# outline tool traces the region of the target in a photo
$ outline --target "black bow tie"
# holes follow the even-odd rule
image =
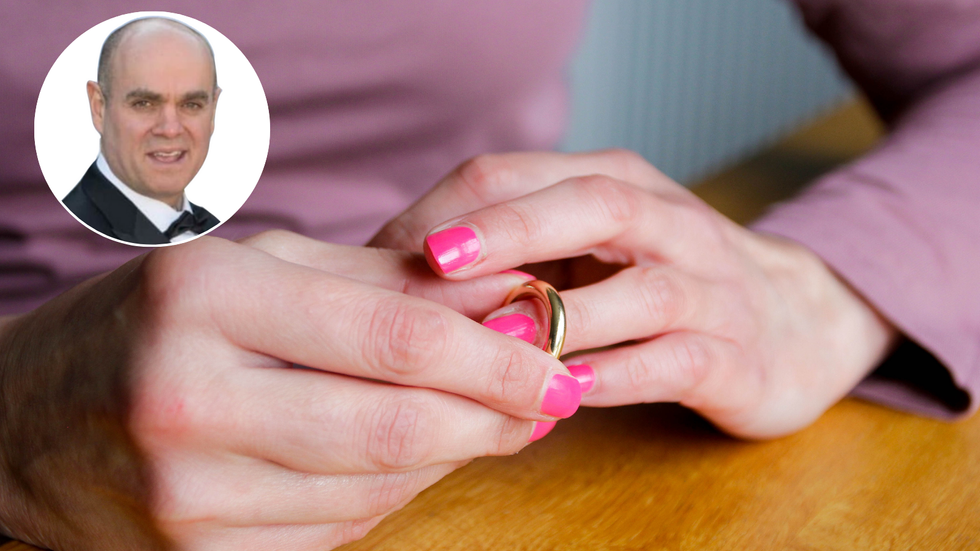
[[[194,212],[183,211],[180,217],[163,233],[167,238],[171,240],[175,237],[185,232],[190,231],[197,234],[201,234],[208,229],[208,220],[207,215],[203,209],[194,209]]]

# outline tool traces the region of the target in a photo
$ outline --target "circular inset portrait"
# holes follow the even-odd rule
[[[178,14],[163,12],[140,12],[115,17],[91,28],[68,46],[49,71],[39,95],[35,117],[35,143],[40,168],[54,195],[75,218],[92,230],[118,242],[142,246],[167,246],[187,241],[207,233],[235,214],[251,194],[265,165],[271,136],[268,104],[259,78],[242,52],[218,31],[199,21]]]

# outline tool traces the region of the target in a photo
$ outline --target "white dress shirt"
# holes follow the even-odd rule
[[[192,213],[191,205],[183,193],[181,199],[182,209],[176,210],[168,204],[138,193],[122,182],[112,171],[101,152],[96,161],[97,167],[102,174],[142,212],[162,234],[185,212]],[[170,243],[179,243],[195,237],[197,233],[190,231],[186,231],[172,238]]]

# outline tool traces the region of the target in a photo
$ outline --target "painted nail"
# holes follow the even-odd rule
[[[567,418],[574,414],[577,410],[581,401],[581,386],[575,378],[560,374],[555,374],[549,383],[541,408],[541,412],[547,415],[560,418]]]
[[[531,274],[519,270],[508,269],[499,273],[515,275],[529,280],[534,280],[538,278]]]
[[[594,385],[595,379],[595,372],[589,365],[583,364],[568,366],[569,373],[579,382],[583,394],[587,393]]]
[[[482,323],[484,326],[507,335],[519,338],[530,343],[534,342],[536,335],[535,323],[533,318],[523,314],[515,313],[488,320]]]
[[[557,421],[553,421],[549,422],[536,422],[533,430],[528,442],[534,442],[546,436],[556,425]]]
[[[427,252],[442,272],[446,274],[456,271],[472,263],[480,256],[480,243],[473,229],[465,226],[456,226],[437,232],[426,237]]]

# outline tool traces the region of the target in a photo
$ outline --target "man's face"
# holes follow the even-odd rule
[[[101,136],[102,151],[112,171],[136,192],[165,202],[177,208],[185,188],[204,163],[213,131],[218,90],[214,89],[213,67],[206,47],[196,37],[172,28],[147,25],[148,29],[136,29],[121,41],[112,59],[112,74],[107,97],[103,96],[95,83],[89,83],[89,93],[94,123]]]

